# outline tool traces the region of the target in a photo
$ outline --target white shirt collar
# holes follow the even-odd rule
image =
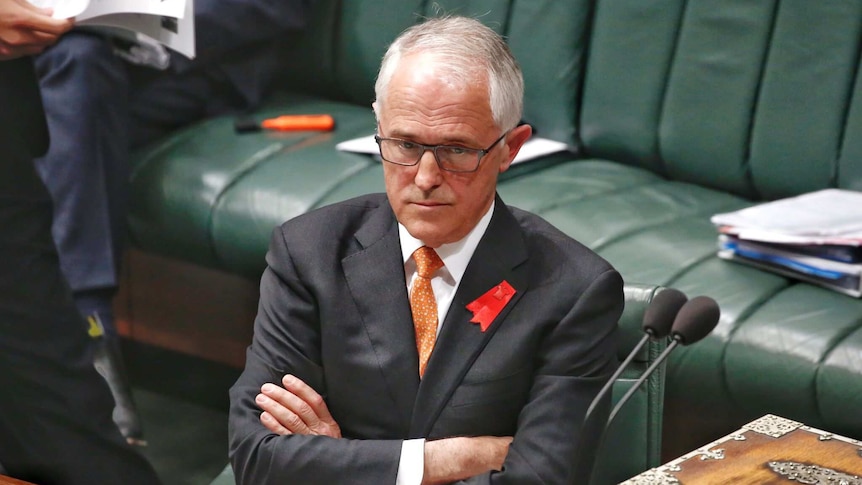
[[[459,241],[442,245],[435,249],[456,284],[460,282],[473,255],[490,222],[495,206],[496,201],[494,199],[488,210],[469,233]],[[411,235],[399,221],[398,226],[403,262],[407,264],[415,250],[425,244]]]

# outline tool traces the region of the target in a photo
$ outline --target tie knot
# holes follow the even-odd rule
[[[412,256],[417,266],[417,273],[420,277],[427,278],[431,278],[434,273],[444,265],[442,261],[434,249],[426,246],[422,246],[415,251]]]

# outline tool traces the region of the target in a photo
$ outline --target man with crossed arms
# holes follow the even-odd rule
[[[496,194],[497,175],[507,170],[532,129],[519,123],[524,98],[521,70],[501,37],[476,20],[449,16],[409,28],[391,45],[381,64],[374,107],[387,192],[352,199],[297,217],[274,231],[261,284],[261,299],[245,370],[230,391],[230,455],[238,483],[331,483],[394,484],[443,483],[466,480],[472,483],[574,483],[575,460],[596,450],[598,435],[581,431],[586,409],[616,366],[616,324],[623,308],[622,278],[606,261],[535,215],[506,206]],[[605,401],[597,414],[606,416],[610,402]]]

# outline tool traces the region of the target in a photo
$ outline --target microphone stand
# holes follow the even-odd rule
[[[604,429],[607,430],[612,422],[623,406],[634,394],[651,374],[664,362],[674,348],[679,345],[680,340],[676,337],[669,343],[667,347],[650,365],[638,379],[627,391],[617,403],[611,412],[609,416]]]
[[[626,356],[625,360],[621,363],[596,396],[601,397],[608,393],[615,382],[627,368],[641,350],[653,336],[651,331],[647,331],[647,334],[643,336],[631,352]],[[591,403],[587,411],[586,410],[584,421],[586,421],[591,415],[598,403],[598,399],[594,399]]]

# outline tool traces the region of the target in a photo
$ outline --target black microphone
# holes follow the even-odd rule
[[[704,296],[698,296],[685,303],[680,309],[674,321],[671,331],[672,341],[667,347],[646,370],[643,374],[629,389],[616,405],[611,412],[605,426],[606,430],[622,407],[632,396],[644,382],[678,345],[690,345],[706,337],[716,326],[720,317],[720,310],[718,304],[711,298]]]
[[[585,414],[581,429],[581,433],[597,433],[599,437],[597,442],[598,446],[588,449],[582,446],[576,451],[574,459],[573,476],[578,478],[578,483],[589,484],[595,459],[604,439],[606,423],[593,423],[591,417],[598,404],[603,401],[612,390],[615,382],[622,374],[651,338],[664,338],[669,334],[678,313],[688,299],[684,293],[672,288],[666,288],[655,296],[644,311],[642,327],[645,334],[593,399]]]
[[[688,299],[686,295],[680,291],[673,288],[665,288],[654,297],[644,312],[642,327],[645,334],[597,394],[591,403],[584,417],[584,423],[588,420],[596,407],[612,389],[615,382],[638,354],[646,343],[651,339],[663,338],[669,334],[677,314]]]
[[[713,299],[703,296],[698,296],[682,304],[674,319],[670,332],[673,340],[629,389],[612,410],[604,426],[599,433],[597,451],[601,448],[608,430],[618,412],[648,378],[678,345],[689,345],[702,339],[714,329],[718,322],[720,315],[719,307]],[[586,484],[590,483],[592,472],[592,466],[586,466],[586,462],[576,462],[575,475],[581,482]]]

